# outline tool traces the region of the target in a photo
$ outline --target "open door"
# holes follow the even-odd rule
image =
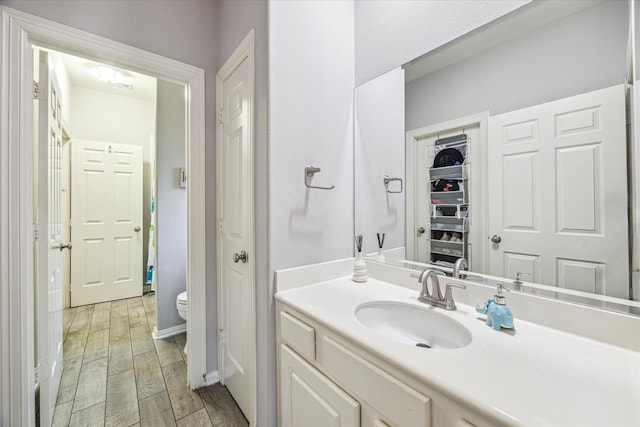
[[[62,270],[62,250],[72,248],[61,241],[62,231],[61,198],[62,140],[61,96],[53,69],[50,65],[50,54],[40,50],[38,73],[38,97],[35,123],[37,131],[34,135],[37,139],[37,166],[35,170],[37,186],[37,221],[39,233],[37,237],[38,281],[37,299],[38,303],[37,327],[38,335],[37,351],[38,379],[40,386],[40,425],[45,426],[51,425],[63,367],[63,334],[62,319],[63,297]]]

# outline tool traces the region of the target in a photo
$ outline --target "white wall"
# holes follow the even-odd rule
[[[369,254],[378,250],[376,233],[385,233],[384,250],[405,247],[405,151],[404,110],[405,106],[404,89],[404,69],[397,68],[356,88],[355,93],[355,179],[355,233],[363,235],[363,254]],[[403,178],[401,194],[388,193],[383,181],[385,175]],[[392,191],[400,191],[400,182],[390,182],[388,189]]]
[[[524,5],[531,0],[494,0],[488,1],[468,0],[446,1],[384,0],[355,1],[355,38],[356,84],[359,85],[397,67],[503,15]]]
[[[150,135],[155,134],[155,102],[87,88],[73,85],[72,89],[71,110],[72,118],[70,124],[74,138],[113,142],[131,145],[148,146]],[[148,163],[150,154],[147,147],[143,155],[144,161]]]
[[[179,187],[179,168],[186,167],[186,107],[185,86],[157,80],[157,88],[156,186],[157,190],[156,207],[156,233],[157,255],[155,270],[157,277],[156,301],[157,305],[157,330],[161,331],[185,323],[179,316],[176,308],[176,296],[186,290],[186,260],[187,238],[186,189]]]
[[[270,55],[269,72],[269,87],[270,239],[271,268],[277,269],[324,261],[353,255],[353,144],[353,1],[317,1],[311,2],[277,1],[270,3],[269,28]],[[336,189],[329,191],[306,189],[304,183],[304,168],[310,164],[323,169],[315,177],[312,184],[322,186],[336,185]]]
[[[261,387],[258,401],[268,398],[269,412],[268,425],[275,425],[275,335],[273,329],[274,319],[272,302],[273,270],[353,256],[353,110],[354,69],[354,5],[351,1],[269,1],[269,278],[269,316],[258,318],[258,323],[269,322],[267,341],[269,350],[259,369],[270,369],[268,388]],[[329,191],[306,189],[304,183],[304,168],[309,164],[323,169],[313,180],[314,185],[335,185],[336,189]]]

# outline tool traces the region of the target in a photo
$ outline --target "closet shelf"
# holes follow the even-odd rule
[[[431,192],[431,203],[436,206],[439,205],[459,205],[467,203],[465,191],[446,191],[442,192]]]
[[[468,216],[469,206],[468,186],[469,174],[469,166],[466,162],[469,149],[469,140],[466,134],[462,133],[452,136],[438,139],[433,148],[434,161],[432,165],[441,167],[428,167],[429,187],[428,199],[430,206],[430,238],[428,242],[428,249],[432,263],[452,267],[458,258],[465,257],[470,263],[468,234],[469,230],[469,220]],[[443,238],[456,238],[455,242],[448,240],[439,240]],[[456,191],[441,191],[446,189],[451,189]],[[441,152],[448,149],[446,153]]]
[[[433,205],[433,208],[431,216],[434,218],[464,218],[468,216],[468,204],[440,204],[438,205]]]
[[[466,164],[461,165],[436,168],[430,168],[429,171],[430,180],[433,181],[440,179],[462,180],[466,180],[468,175],[468,168]]]

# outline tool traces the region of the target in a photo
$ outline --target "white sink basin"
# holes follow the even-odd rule
[[[397,302],[381,301],[362,304],[356,308],[355,315],[359,322],[371,330],[389,339],[402,343],[427,349],[454,349],[464,347],[472,341],[471,333],[461,324],[457,321],[431,310]]]

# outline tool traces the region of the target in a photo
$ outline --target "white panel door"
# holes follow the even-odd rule
[[[38,362],[40,366],[41,402],[41,425],[51,425],[63,367],[63,342],[62,311],[63,305],[62,260],[61,251],[69,246],[62,242],[61,187],[62,153],[61,96],[53,68],[49,64],[49,55],[45,52],[40,52],[39,80],[38,125],[38,164],[37,171],[38,193],[38,218],[39,228],[44,234],[39,234],[38,265],[38,279],[39,283],[38,300]]]
[[[360,404],[312,366],[305,361],[286,345],[280,345],[280,352],[279,399],[280,409],[280,426],[287,427],[352,427],[360,426]]]
[[[219,151],[221,155],[219,188],[221,188],[220,226],[222,271],[221,280],[224,339],[222,343],[223,359],[223,381],[245,415],[250,421],[253,414],[253,392],[254,360],[252,355],[255,345],[252,341],[251,334],[253,318],[252,290],[254,285],[253,268],[254,261],[252,252],[251,223],[252,196],[250,145],[251,95],[249,81],[250,76],[249,61],[245,58],[222,83],[220,129],[221,138]]]
[[[529,273],[533,282],[628,299],[629,279],[625,113],[624,87],[616,86],[496,116],[489,118],[489,236],[500,243],[490,243],[490,274],[513,278],[517,272]]]
[[[72,252],[71,305],[76,306],[132,297],[141,295],[143,287],[142,266],[142,147],[94,141],[74,140],[72,144],[72,161],[71,234],[74,248]]]

